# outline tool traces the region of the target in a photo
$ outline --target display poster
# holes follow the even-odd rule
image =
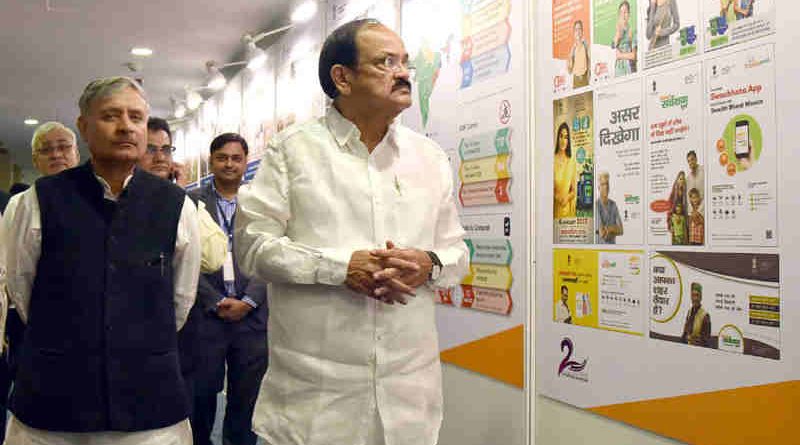
[[[553,92],[559,94],[590,85],[591,71],[592,39],[590,21],[590,0],[553,0],[552,27],[552,64],[555,72],[553,80]]]
[[[702,87],[700,66],[695,64],[647,77],[645,98],[647,106],[648,194],[648,242],[652,245],[705,245],[706,202],[705,174],[707,170],[702,141],[703,130],[702,117]]]
[[[651,313],[650,338],[721,350],[727,352],[776,359],[780,359],[781,299],[779,281],[780,264],[778,255],[750,253],[664,252],[658,251],[651,256],[650,265]]]
[[[436,141],[448,155],[453,171],[454,193],[471,256],[470,272],[458,287],[439,290],[437,317],[443,361],[469,369],[522,387],[524,343],[523,332],[526,309],[527,240],[525,210],[527,205],[526,114],[525,54],[523,50],[524,6],[520,0],[405,0],[402,7],[402,36],[416,73],[413,83],[413,106],[402,114],[402,123]],[[499,355],[507,349],[505,358]]]
[[[703,0],[705,18],[704,23],[706,48],[714,49],[756,38],[775,32],[776,0]]]
[[[322,42],[322,19],[318,18],[313,21],[288,31],[278,44],[278,62],[276,70],[276,131],[279,132],[293,124],[300,123],[324,114],[325,108],[325,95],[320,87],[318,75],[318,60]]]
[[[640,4],[643,20],[642,44],[644,55],[644,65],[646,69],[698,54],[703,25],[700,21],[700,0],[641,0]]]
[[[596,109],[595,114],[598,128],[595,134],[595,181],[594,244],[606,244],[641,245],[644,241],[644,173],[643,156],[644,132],[642,128],[644,114],[642,100],[641,81],[622,82],[596,91]]]
[[[592,78],[595,83],[626,76],[635,73],[639,69],[638,50],[638,18],[637,0],[593,0],[593,38],[591,59],[592,63]]]
[[[775,61],[773,45],[766,45],[737,52],[725,57],[710,59],[706,65],[707,111],[707,150],[714,155],[709,161],[710,197],[709,231],[712,246],[776,246],[778,242],[777,225],[777,162],[775,114]]]
[[[553,276],[554,284],[553,307],[553,321],[587,327],[609,330],[638,335],[644,335],[646,328],[646,302],[643,298],[645,280],[643,251],[558,249],[553,250]]]
[[[219,100],[217,122],[218,120],[217,133],[213,135],[212,139],[220,134],[228,132],[240,133],[241,129],[242,115],[242,75],[238,74],[229,80],[225,89],[216,95]]]
[[[274,67],[275,51],[269,50],[267,64],[255,71],[243,71],[243,88],[244,92],[241,130],[243,136],[248,142],[250,150],[248,157],[251,161],[261,159],[265,152],[267,144],[275,132],[275,107],[276,91]]]
[[[797,443],[794,422],[800,412],[800,373],[798,349],[800,302],[792,297],[800,283],[793,269],[800,253],[793,245],[800,176],[793,173],[800,151],[793,148],[800,89],[794,87],[800,62],[792,50],[800,32],[793,3],[782,4],[778,15],[775,0],[636,0],[636,18],[627,15],[626,1],[591,0],[592,77],[587,87],[574,91],[565,76],[557,89],[549,84],[557,74],[566,75],[565,61],[553,57],[568,17],[581,12],[580,2],[536,2],[532,38],[535,127],[535,233],[535,356],[529,363],[536,368],[536,393],[625,424],[610,442],[628,435],[641,442],[653,441],[639,428],[692,445]],[[642,64],[620,77],[613,70],[611,44],[630,21],[638,20],[638,51]],[[552,426],[551,436],[572,444],[602,432],[579,415],[583,431],[566,424]]]
[[[206,140],[206,137],[200,129],[200,119],[201,113],[195,113],[193,117],[185,124],[184,140],[184,162],[189,165],[189,182],[193,184],[199,184],[200,179],[203,177],[201,165],[205,162],[202,158],[207,157],[207,148],[210,144],[210,139]]]
[[[592,92],[587,92],[553,101],[553,140],[554,147],[553,170],[553,222],[554,244],[591,244],[594,240],[594,175],[593,124],[594,120]]]

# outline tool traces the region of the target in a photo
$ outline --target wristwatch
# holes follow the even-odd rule
[[[426,253],[429,257],[432,263],[431,271],[430,272],[428,278],[429,281],[433,281],[437,280],[440,276],[442,271],[443,266],[438,256],[432,251],[426,251]]]

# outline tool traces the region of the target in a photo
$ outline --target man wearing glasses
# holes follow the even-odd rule
[[[32,161],[35,168],[43,176],[51,176],[78,165],[80,155],[78,150],[76,133],[60,122],[51,121],[39,125],[35,130],[31,141]],[[19,356],[19,352],[25,329],[25,325],[20,318],[15,306],[12,302],[8,307],[5,324],[5,333],[9,348],[5,350],[6,358],[0,360],[0,442],[4,438],[8,397],[11,385],[15,378],[15,372]],[[0,213],[14,214],[19,203],[27,194],[34,193],[26,191],[10,198],[7,207],[3,204],[3,209]],[[10,243],[10,240],[0,240],[0,244]]]
[[[270,366],[261,389],[253,420],[254,431],[273,445],[382,444],[405,445],[435,445],[442,417],[441,373],[434,312],[434,288],[458,284],[467,270],[468,256],[455,204],[452,169],[443,150],[434,142],[394,121],[411,103],[412,71],[404,45],[398,35],[375,20],[365,19],[344,24],[326,39],[319,58],[319,83],[333,102],[325,116],[285,130],[270,142],[253,183],[239,194],[234,247],[243,273],[272,283],[269,330]]]
[[[184,165],[173,160],[173,155],[175,148],[172,144],[171,132],[168,122],[162,118],[152,117],[148,121],[148,140],[146,151],[139,161],[139,166],[144,169],[155,175],[174,182],[181,187],[185,188],[188,182],[188,176],[185,171]]]
[[[251,280],[241,274],[231,252],[220,271],[202,274],[199,281],[196,303],[190,314],[187,327],[193,340],[185,343],[188,348],[181,356],[189,356],[196,366],[191,375],[193,397],[192,426],[195,445],[212,445],[211,438],[217,407],[217,394],[222,391],[227,373],[226,405],[222,431],[223,443],[227,445],[255,445],[258,439],[252,431],[252,415],[262,378],[268,366],[267,343],[267,324],[268,314],[266,285],[258,280]],[[188,192],[199,205],[203,203],[226,236],[226,253],[230,252],[238,241],[233,232],[240,188],[247,167],[248,145],[243,137],[235,133],[223,133],[215,138],[210,144],[209,165],[214,178],[206,185]]]

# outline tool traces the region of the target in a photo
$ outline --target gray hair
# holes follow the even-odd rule
[[[66,132],[70,135],[75,150],[77,151],[77,136],[72,130],[59,122],[51,121],[39,125],[35,130],[31,142],[32,155],[35,159],[38,151],[43,145],[45,136],[54,130],[62,130]]]
[[[88,115],[89,109],[92,101],[96,99],[103,98],[126,88],[132,88],[147,102],[146,93],[140,84],[135,80],[129,77],[121,76],[108,77],[97,79],[89,83],[85,88],[78,102],[80,110],[80,114],[84,116]]]

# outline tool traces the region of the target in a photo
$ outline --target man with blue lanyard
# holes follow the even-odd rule
[[[193,361],[189,385],[193,396],[192,427],[195,445],[211,445],[210,434],[213,428],[216,410],[217,395],[222,389],[227,364],[227,400],[223,425],[223,443],[233,445],[255,445],[256,437],[251,431],[251,419],[261,380],[267,368],[267,316],[266,285],[262,282],[251,281],[242,275],[231,254],[234,242],[233,227],[237,203],[237,196],[247,164],[248,145],[244,138],[234,132],[218,135],[211,143],[209,163],[213,179],[207,185],[189,192],[191,199],[202,202],[228,237],[228,254],[222,270],[200,276],[196,303],[191,312],[181,340],[182,358]]]

